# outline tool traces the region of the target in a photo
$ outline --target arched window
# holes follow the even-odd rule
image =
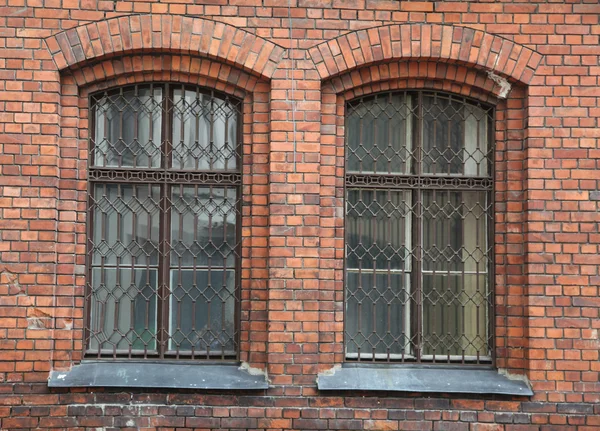
[[[93,94],[90,99],[90,138],[87,278],[85,344],[87,356],[138,358],[236,359],[238,347],[238,313],[240,252],[240,196],[241,176],[240,129],[241,101],[200,88],[180,84],[158,83],[117,88]]]
[[[462,97],[433,91],[395,91],[361,97],[346,104],[346,186],[345,339],[346,359],[368,361],[489,363],[492,359],[493,257],[493,107]]]

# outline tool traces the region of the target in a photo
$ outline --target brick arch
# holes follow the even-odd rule
[[[353,70],[331,78],[323,84],[323,94],[340,94],[346,100],[372,93],[397,89],[421,88],[444,91],[465,96],[495,105],[502,99],[506,97],[503,93],[503,88],[483,71],[457,63],[444,63],[430,60],[426,61],[408,60],[408,61],[374,64],[357,70]]]
[[[120,56],[151,51],[155,54],[159,52],[197,54],[229,64],[263,78],[270,79],[285,50],[280,46],[239,28],[223,23],[190,16],[148,15],[131,15],[118,17],[86,24],[58,33],[46,39],[47,46],[58,69],[63,70],[114,56]]]
[[[326,80],[346,72],[376,63],[413,59],[431,60],[450,63],[461,63],[475,68],[493,72],[504,77],[527,84],[531,81],[542,58],[541,54],[529,48],[499,36],[466,27],[457,27],[446,25],[413,23],[389,25],[351,32],[317,45],[308,50],[322,80]]]

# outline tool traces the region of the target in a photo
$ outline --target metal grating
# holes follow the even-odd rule
[[[90,135],[88,237],[85,344],[87,356],[121,358],[141,358],[236,359],[238,348],[241,177],[240,164],[240,101],[195,87],[163,83],[124,87],[91,95],[91,131]]]
[[[492,107],[454,95],[427,91],[406,91],[382,93],[353,100],[346,105],[346,177],[345,347],[347,360],[366,361],[453,363],[488,363],[492,361],[492,290],[493,164],[492,131],[494,112]]]

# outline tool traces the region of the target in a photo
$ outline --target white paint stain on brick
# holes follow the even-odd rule
[[[488,71],[488,77],[499,86],[500,86],[500,90],[498,94],[498,98],[505,99],[512,88],[510,83],[504,78],[496,74],[492,71]]]

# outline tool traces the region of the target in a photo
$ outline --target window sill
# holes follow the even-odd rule
[[[85,361],[80,364],[74,366],[68,371],[51,371],[48,381],[48,387],[128,387],[151,388],[194,389],[233,390],[261,390],[268,389],[268,383],[266,375],[259,372],[250,374],[247,369],[236,364],[192,364],[133,362],[97,361]]]
[[[406,365],[386,365],[344,364],[343,367],[320,373],[317,379],[318,389],[322,391],[383,391],[433,393],[493,394],[504,395],[532,396],[533,392],[525,381],[517,380],[512,380],[493,369],[487,368],[462,368],[450,366]]]

